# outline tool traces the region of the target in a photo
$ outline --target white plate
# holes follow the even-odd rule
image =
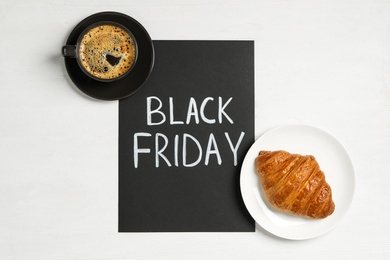
[[[276,128],[262,135],[252,146],[249,150],[243,162],[241,170],[240,183],[242,196],[245,204],[249,212],[256,222],[263,228],[269,232],[277,236],[288,239],[298,240],[314,238],[324,234],[334,228],[339,221],[346,213],[352,201],[354,192],[355,182],[354,170],[352,162],[347,152],[337,139],[328,133],[315,127],[304,125],[289,125]],[[335,204],[335,210],[333,214],[324,219],[316,220],[293,216],[280,212],[272,207],[264,195],[255,170],[255,160],[260,150],[285,150],[292,153],[298,153],[304,155],[314,155],[326,177],[326,180],[332,188],[332,193]]]

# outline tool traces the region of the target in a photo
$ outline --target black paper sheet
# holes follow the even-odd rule
[[[254,141],[254,41],[154,41],[155,53],[155,64],[152,74],[145,84],[135,95],[119,101],[119,232],[255,232],[255,224],[246,209],[241,197],[239,180],[241,165],[247,151]]]

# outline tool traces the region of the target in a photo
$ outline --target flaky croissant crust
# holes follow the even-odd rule
[[[260,151],[255,162],[256,170],[259,176],[265,193],[270,203],[280,210],[297,215],[315,219],[322,219],[332,214],[335,209],[335,205],[332,199],[332,191],[328,183],[326,182],[324,173],[321,170],[314,156],[308,155],[291,154],[288,152],[280,150],[281,151]]]

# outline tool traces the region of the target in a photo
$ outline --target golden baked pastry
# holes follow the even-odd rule
[[[332,199],[332,191],[328,183],[326,182],[324,173],[321,170],[314,156],[310,155],[305,156],[297,154],[292,154],[282,151],[260,151],[255,162],[256,170],[259,176],[265,193],[270,203],[282,211],[291,213],[297,215],[315,219],[322,219],[334,213],[335,205]]]

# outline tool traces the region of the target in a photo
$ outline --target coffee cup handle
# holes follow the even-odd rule
[[[76,46],[74,45],[66,45],[62,47],[62,55],[65,57],[75,58],[76,56]]]

